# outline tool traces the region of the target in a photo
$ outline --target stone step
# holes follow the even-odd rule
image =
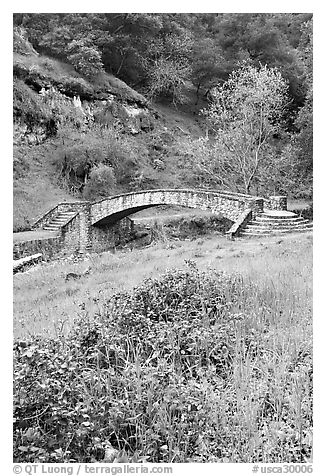
[[[309,220],[303,218],[301,219],[293,220],[295,219],[289,220],[275,220],[261,219],[257,219],[257,217],[253,220],[250,222],[255,223],[262,226],[267,226],[265,225],[272,226],[276,226],[285,224],[290,226],[293,225],[299,225],[303,223],[307,223]]]
[[[65,223],[67,220],[67,218],[55,218],[51,220],[50,223]]]
[[[73,211],[69,212],[62,212],[60,213],[51,220],[48,224],[43,227],[44,230],[52,231],[56,231],[60,230],[61,227],[66,224],[67,221],[71,218],[76,215],[76,211]]]
[[[310,220],[290,221],[280,221],[276,222],[270,221],[262,221],[252,220],[247,224],[252,225],[259,226],[263,227],[266,226],[270,228],[272,227],[277,228],[280,226],[297,226],[306,225],[311,222],[308,221]]]
[[[309,232],[313,230],[311,226],[310,228],[304,228],[292,229],[284,230],[256,231],[251,231],[243,230],[240,235],[241,237],[244,236],[248,237],[253,236],[271,236],[280,234],[293,233],[298,233]]]
[[[56,217],[51,220],[53,221],[60,221],[65,222],[71,218],[75,215],[75,213],[73,214],[61,215],[61,214],[56,216]]]
[[[59,216],[66,217],[70,217],[75,215],[76,213],[76,211],[71,211],[69,212],[61,212],[57,215]]]
[[[265,214],[264,215],[263,213],[256,216],[256,219],[260,221],[264,221],[267,220],[275,222],[282,221],[296,221],[304,219],[304,218],[298,215],[288,216],[273,216]]]
[[[246,229],[270,230],[294,229],[303,228],[309,228],[313,226],[311,222],[306,221],[301,223],[293,224],[282,223],[276,224],[262,224],[253,222],[247,224]]]
[[[45,225],[43,229],[45,230],[52,229],[59,230],[60,227],[61,229],[61,226],[60,225],[56,225],[52,223],[47,223],[49,224]]]
[[[264,211],[258,215],[261,216],[268,217],[276,219],[283,218],[293,218],[298,216],[296,213],[285,210],[272,210],[264,209]]]

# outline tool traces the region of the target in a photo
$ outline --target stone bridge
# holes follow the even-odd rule
[[[113,223],[125,217],[133,214],[144,209],[161,205],[175,205],[211,211],[213,213],[218,214],[234,222],[244,210],[249,208],[258,212],[263,211],[263,199],[258,197],[247,195],[225,192],[200,190],[170,189],[152,190],[129,193],[117,196],[108,197],[96,202],[91,203],[90,208],[90,214],[91,224],[97,226],[102,224]]]
[[[110,196],[95,202],[81,201],[60,203],[45,214],[34,224],[33,229],[45,230],[51,233],[53,243],[48,248],[57,248],[57,252],[83,252],[87,250],[104,251],[112,247],[119,237],[131,232],[133,228],[133,222],[128,217],[133,214],[144,209],[161,205],[175,205],[211,211],[218,216],[229,219],[232,225],[229,231],[229,236],[235,236],[248,219],[252,219],[263,212],[265,199],[260,197],[236,193],[212,190],[167,189],[140,191],[114,196]],[[285,203],[275,202],[273,208],[286,209],[286,196]],[[34,247],[32,252],[43,252],[39,247]]]

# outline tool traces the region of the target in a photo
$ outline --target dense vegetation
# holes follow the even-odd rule
[[[126,14],[14,14],[14,24],[25,28],[29,40],[38,51],[69,62],[80,72],[91,77],[96,73],[104,70],[122,79],[133,87],[137,86],[154,94],[169,94],[176,100],[180,99],[178,94],[183,92],[179,87],[189,80],[199,89],[209,89],[228,77],[229,73],[235,69],[239,60],[250,59],[255,66],[266,64],[270,67],[278,67],[284,78],[289,80],[294,109],[303,105],[308,87],[305,76],[307,53],[311,39],[311,14]]]
[[[42,167],[49,168],[48,175],[55,175],[51,186],[59,184],[70,194],[92,199],[105,194],[141,188],[183,185],[217,187],[263,194],[287,192],[295,197],[312,198],[312,14],[14,14],[14,57],[15,189],[20,195],[22,179],[32,173],[35,161],[44,155],[42,145],[49,144]],[[161,103],[169,113],[168,117],[160,114]],[[79,108],[73,97],[82,99]],[[29,225],[19,222],[18,227]]]
[[[148,279],[132,291],[115,294],[107,301],[98,302],[98,311],[90,316],[81,302],[79,315],[67,336],[60,332],[56,338],[37,337],[27,341],[17,341],[15,348],[15,396],[14,453],[16,461],[41,462],[86,462],[103,460],[109,447],[117,450],[117,461],[185,462],[306,462],[311,458],[312,380],[311,332],[307,310],[300,306],[300,296],[295,297],[296,308],[281,284],[262,287],[237,275],[227,275],[222,272],[200,272],[190,260],[186,269],[173,270],[158,278]],[[287,275],[288,286],[292,286],[293,275]]]

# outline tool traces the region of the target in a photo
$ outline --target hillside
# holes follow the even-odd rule
[[[95,200],[104,196],[135,190],[162,187],[204,187],[263,195],[285,193],[296,199],[312,199],[312,20],[310,14],[116,14],[14,14],[14,105],[14,231],[28,230],[35,219],[60,200]],[[264,111],[263,129],[259,125],[260,111]],[[251,31],[256,31],[255,38],[251,37]]]
[[[150,105],[146,99],[123,82],[107,74],[103,74],[96,84],[92,84],[73,70],[69,64],[39,55],[26,56],[14,54],[14,115],[15,119],[14,156],[14,231],[26,230],[36,218],[59,201],[82,199],[83,195],[76,184],[69,183],[69,178],[60,176],[57,162],[67,150],[64,146],[67,142],[74,146],[80,135],[85,143],[95,141],[98,146],[96,127],[107,127],[106,140],[112,140],[113,136],[110,132],[117,125],[122,129],[123,137],[114,137],[116,143],[125,144],[125,149],[133,148],[133,163],[125,164],[133,169],[127,177],[118,178],[114,192],[127,192],[138,186],[142,188],[152,188],[165,186],[178,187],[188,183],[182,165],[175,158],[176,153],[175,144],[187,137],[199,137],[203,134],[196,112],[198,106],[187,105],[179,108],[162,103]],[[57,98],[51,99],[56,107],[65,100],[64,122],[69,121],[69,114],[77,116],[80,110],[92,110],[92,124],[84,124],[81,131],[73,127],[69,138],[63,127],[53,133],[49,127],[51,116],[48,105],[40,93],[42,89],[46,91],[54,90]],[[83,106],[79,109],[73,105],[74,98],[80,97]],[[126,152],[122,146],[112,152],[121,153],[126,161]],[[194,92],[188,89],[189,102],[195,103]],[[188,184],[193,180],[190,173]],[[105,108],[109,100],[110,106]],[[108,195],[113,192],[109,188]]]

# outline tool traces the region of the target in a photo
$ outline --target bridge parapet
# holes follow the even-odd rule
[[[82,211],[86,208],[90,206],[90,202],[86,201],[76,201],[74,202],[61,202],[56,205],[49,210],[35,221],[32,226],[32,229],[42,229],[46,225],[58,214],[62,212],[67,212],[72,211],[77,212]]]
[[[106,198],[91,204],[91,221],[92,225],[109,220],[116,221],[124,217],[146,208],[161,205],[176,205],[205,210],[209,210],[213,213],[219,214],[235,222],[239,216],[244,210],[249,208],[253,210],[253,214],[263,211],[263,206],[264,200],[260,197],[228,192],[219,192],[206,190],[172,189],[163,189],[161,190],[150,190],[125,194]]]

